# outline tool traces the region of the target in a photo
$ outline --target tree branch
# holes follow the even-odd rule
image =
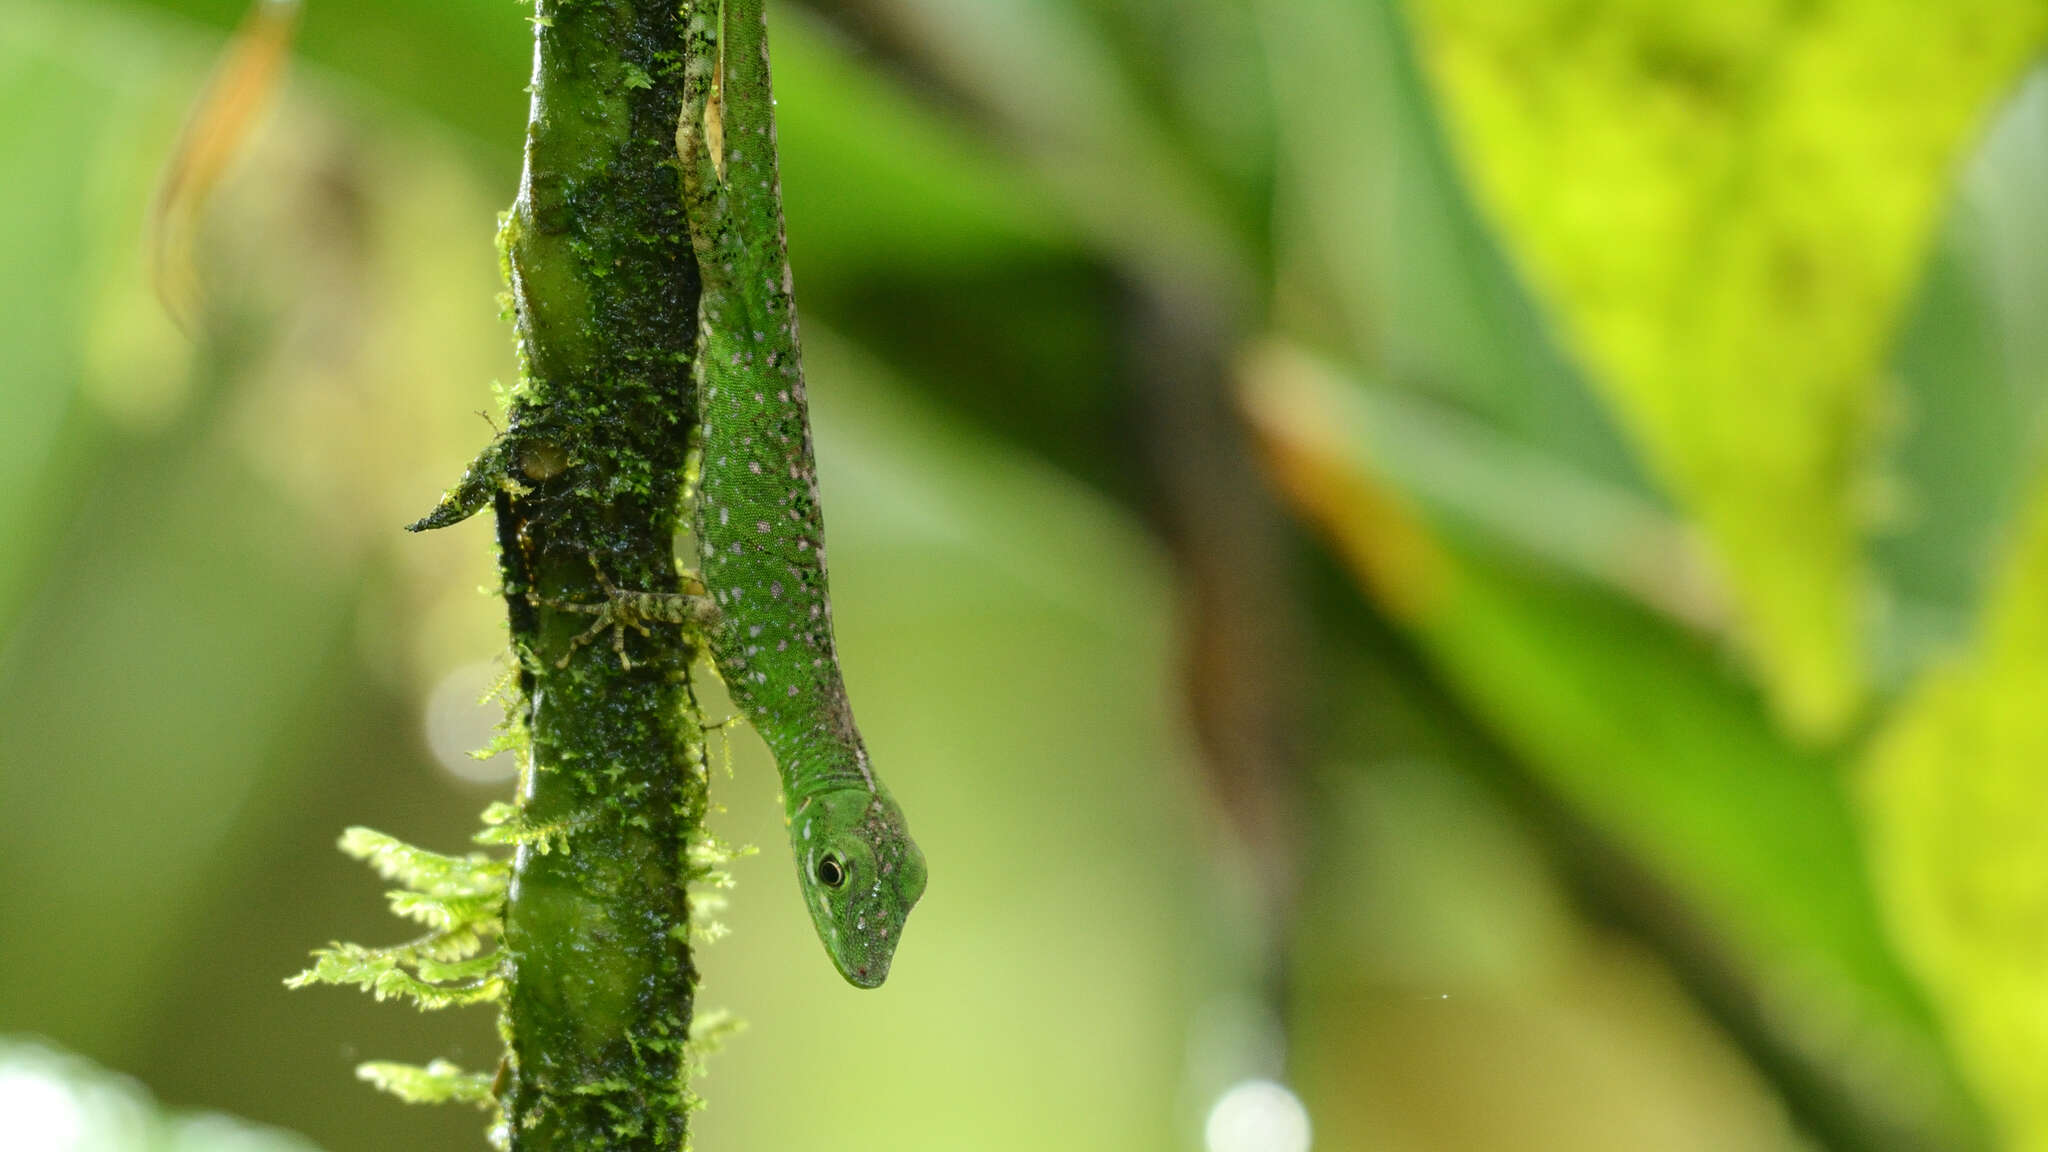
[[[510,474],[495,494],[502,565],[530,752],[521,783],[518,826],[563,831],[519,845],[505,917],[507,1062],[496,1086],[512,1149],[677,1148],[684,1142],[694,985],[687,886],[707,804],[702,722],[690,690],[691,638],[679,627],[625,633],[625,661],[606,643],[576,646],[591,617],[553,606],[602,600],[597,572],[636,589],[676,591],[674,551],[694,404],[690,376],[698,286],[676,173],[673,141],[682,93],[683,29],[673,0],[536,0],[536,48],[524,175],[500,237],[522,367],[504,440],[485,453],[489,478]]]

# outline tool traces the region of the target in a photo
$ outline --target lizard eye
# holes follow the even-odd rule
[[[827,887],[836,889],[842,887],[847,878],[846,871],[836,854],[828,854],[821,859],[816,868],[817,879]]]

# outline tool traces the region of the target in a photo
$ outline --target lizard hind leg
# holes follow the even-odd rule
[[[595,603],[557,600],[542,597],[529,588],[526,595],[530,604],[595,617],[591,625],[571,640],[568,649],[557,662],[557,668],[566,668],[577,650],[590,643],[607,629],[612,633],[612,647],[626,671],[633,667],[625,648],[625,631],[629,626],[643,636],[652,637],[649,621],[709,627],[716,618],[716,607],[708,596],[702,594],[702,581],[686,581],[696,591],[669,593],[622,590],[611,582],[593,554],[588,557],[596,579],[606,595],[603,601]]]

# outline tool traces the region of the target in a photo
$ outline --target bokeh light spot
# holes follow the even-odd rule
[[[430,693],[424,717],[425,737],[437,763],[450,774],[472,783],[500,783],[517,775],[516,758],[505,752],[480,760],[472,754],[490,743],[503,713],[495,703],[484,699],[501,676],[499,667],[493,662],[479,662],[461,666],[444,675]]]
[[[1311,1128],[1308,1113],[1299,1099],[1287,1087],[1269,1080],[1255,1079],[1238,1082],[1223,1093],[1212,1106],[1205,1127],[1205,1141],[1208,1152],[1308,1152],[1311,1145]]]
[[[83,1147],[87,1120],[80,1102],[66,1084],[55,1078],[26,1067],[0,1068],[0,1113],[10,1134],[10,1146],[28,1152],[64,1152]]]

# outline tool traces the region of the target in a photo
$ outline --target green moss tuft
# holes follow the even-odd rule
[[[356,1071],[358,1078],[371,1083],[381,1090],[409,1103],[463,1103],[485,1108],[493,1108],[492,1077],[478,1073],[468,1073],[448,1061],[436,1059],[423,1067],[393,1062],[369,1062],[359,1065]]]

